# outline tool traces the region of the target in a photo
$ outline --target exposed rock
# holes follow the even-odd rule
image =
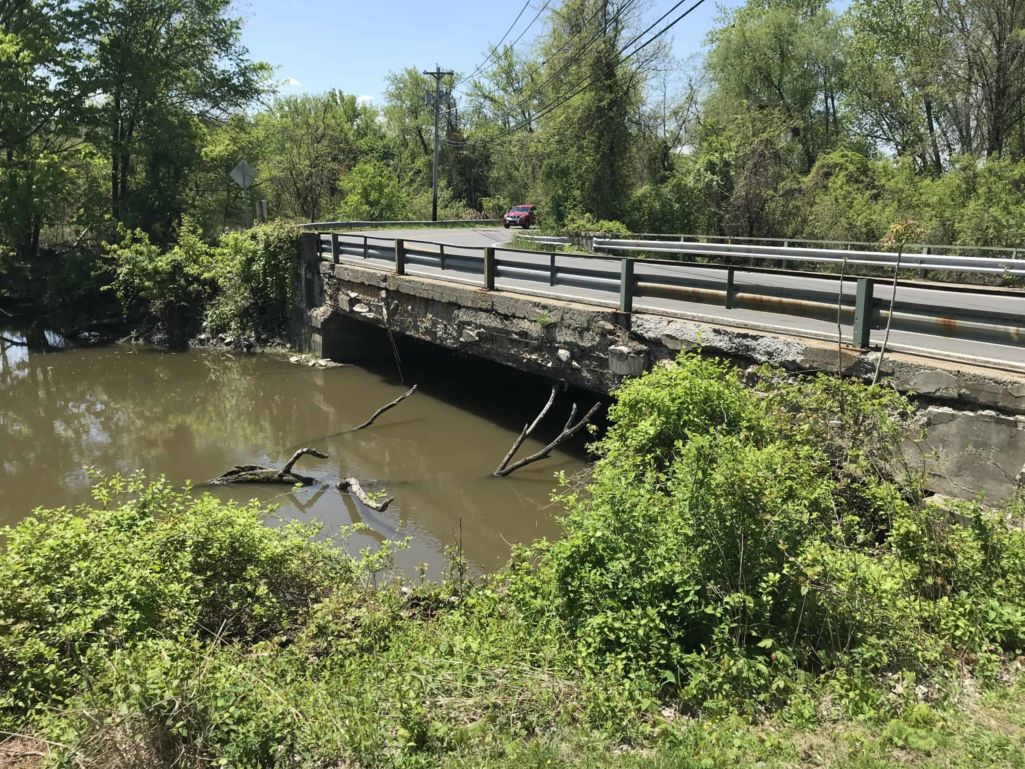
[[[1025,467],[1025,417],[998,414],[994,411],[961,411],[945,406],[929,406],[918,416],[927,436],[922,445],[922,459],[930,477],[930,488],[941,493],[964,498],[983,492],[989,500],[1005,498],[1013,486],[1020,468]]]
[[[647,350],[641,346],[614,345],[608,348],[608,366],[610,371],[619,376],[639,376],[647,369],[648,359]]]

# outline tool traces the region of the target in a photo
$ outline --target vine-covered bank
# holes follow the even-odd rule
[[[399,577],[388,569],[391,545],[355,557],[305,525],[266,527],[258,504],[238,506],[138,477],[98,479],[88,509],[39,511],[4,533],[0,580],[0,729],[11,735],[0,748],[26,765],[402,767],[555,766],[685,767],[738,765],[882,767],[899,760],[922,766],[1020,766],[1025,745],[1025,696],[1017,665],[1025,642],[1025,533],[1020,499],[1000,509],[928,496],[900,449],[913,430],[908,404],[893,391],[825,377],[792,380],[771,369],[749,378],[726,365],[691,354],[622,386],[611,409],[608,433],[594,444],[595,462],[586,477],[564,478],[558,494],[567,511],[562,538],[518,549],[507,567],[482,579],[467,579],[460,552],[452,552],[450,575],[439,583]]]

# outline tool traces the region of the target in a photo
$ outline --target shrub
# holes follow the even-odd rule
[[[921,676],[938,675],[969,658],[982,662],[1022,649],[1025,625],[1020,587],[1025,577],[1020,509],[1012,510],[1018,529],[979,504],[933,505],[924,498],[914,478],[897,460],[911,407],[895,392],[824,377],[791,382],[778,372],[763,371],[759,387],[748,390],[728,367],[690,355],[622,386],[610,411],[609,434],[595,445],[599,456],[585,494],[565,491],[565,535],[543,559],[556,584],[556,602],[584,660],[666,681],[690,705],[761,708],[786,697],[803,678],[826,672],[859,670],[869,676],[905,671]]]
[[[629,235],[629,229],[619,221],[611,220],[597,220],[589,213],[583,214],[572,214],[567,216],[564,226],[564,230],[569,236],[578,238],[589,235],[598,234],[610,237],[624,237]]]
[[[330,544],[312,540],[313,528],[293,524],[271,529],[262,522],[269,511],[255,502],[242,506],[204,495],[197,498],[162,481],[146,484],[140,476],[114,477],[99,483],[94,489],[95,506],[78,509],[39,510],[16,526],[2,530],[7,546],[0,566],[0,690],[0,718],[10,718],[46,705],[58,705],[105,669],[105,657],[114,650],[155,638],[187,643],[190,638],[246,639],[251,642],[280,632],[304,620],[312,604],[337,584],[352,583],[387,557],[387,551],[363,565]]]
[[[295,292],[295,279],[298,254],[298,233],[292,225],[282,222],[275,222],[224,235],[213,250],[211,273],[216,287],[216,293],[206,310],[204,322],[206,329],[211,332],[274,334],[281,331],[285,325]]]
[[[203,307],[213,288],[210,273],[213,257],[211,248],[203,239],[198,227],[187,218],[181,224],[176,245],[165,252],[150,241],[148,236],[141,231],[121,230],[122,242],[107,246],[107,256],[113,268],[113,280],[108,288],[114,291],[126,312],[133,315],[143,314],[153,319],[158,329],[169,336],[174,344],[186,340],[198,325]]]

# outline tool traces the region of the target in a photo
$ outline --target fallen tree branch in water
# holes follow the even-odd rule
[[[351,477],[347,477],[336,485],[340,490],[347,491],[368,507],[379,512],[384,512],[393,500],[393,497],[385,497],[382,499],[376,499],[368,494],[362,487],[358,479]]]
[[[0,340],[6,344],[12,346],[28,346],[28,342],[24,341],[15,340],[5,336],[0,335]]]
[[[283,467],[277,470],[255,465],[239,465],[208,482],[212,485],[224,485],[238,483],[268,483],[293,485],[298,484],[306,486],[315,483],[314,479],[294,473],[292,469],[297,460],[306,454],[322,459],[328,458],[326,454],[311,448],[306,447],[297,450]]]
[[[569,418],[560,434],[551,442],[539,451],[512,464],[508,463],[525,438],[533,429],[548,410],[554,398],[554,387],[553,397],[542,411],[538,418],[529,427],[525,427],[513,448],[493,474],[496,477],[504,477],[520,468],[537,461],[548,458],[553,450],[572,437],[590,422],[600,407],[600,402],[594,404],[589,410],[578,422],[574,423],[577,412],[577,405],[573,403]]]
[[[524,441],[533,431],[551,408],[555,400],[560,384],[560,382],[552,385],[551,393],[547,402],[541,411],[532,423],[525,425],[519,436],[492,475],[498,476],[501,475],[501,471],[505,468],[522,445]]]
[[[368,427],[381,415],[392,408],[396,406],[402,401],[412,395],[417,389],[418,385],[414,384],[409,391],[377,410],[371,417],[361,424],[349,431],[354,432]]]

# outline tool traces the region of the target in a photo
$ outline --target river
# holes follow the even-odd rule
[[[15,523],[37,506],[74,506],[89,500],[89,466],[105,474],[142,471],[152,477],[164,475],[175,484],[201,483],[240,463],[279,466],[301,445],[327,452],[329,459],[302,458],[295,469],[323,482],[295,492],[284,486],[239,486],[202,489],[226,498],[271,500],[278,508],[272,519],[318,520],[329,534],[341,525],[363,522],[370,530],[352,537],[348,546],[356,549],[388,539],[410,538],[410,545],[396,556],[397,566],[409,574],[426,562],[433,577],[442,573],[445,547],[460,542],[473,571],[494,569],[508,558],[511,544],[557,535],[559,510],[549,501],[557,470],[571,474],[583,467],[584,453],[581,442],[500,480],[490,475],[518,434],[546,400],[549,385],[526,375],[423,348],[402,363],[407,386],[399,383],[390,362],[375,367],[310,368],[277,354],[246,355],[197,350],[174,353],[127,345],[45,351],[6,344],[0,352],[0,525]],[[355,476],[371,489],[384,489],[396,499],[385,513],[373,512],[333,487],[344,476]],[[363,431],[345,432],[416,382],[419,391]],[[556,435],[570,407],[566,399],[550,414],[540,439]],[[540,449],[542,440],[530,438],[519,455]],[[23,339],[8,329],[5,336]]]

